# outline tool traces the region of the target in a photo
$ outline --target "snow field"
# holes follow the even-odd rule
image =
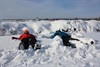
[[[50,66],[54,67],[52,66],[60,67],[58,66],[63,67],[69,66],[71,67],[75,66],[73,67],[99,67],[100,65],[100,61],[99,63],[100,57],[99,58],[100,54],[100,45],[98,44],[88,45],[80,43],[83,45],[81,47],[75,48],[74,48],[63,46],[61,45],[63,44],[60,38],[61,37],[56,36],[54,39],[50,39],[42,38],[38,39],[42,41],[41,44],[42,42],[42,48],[40,50],[34,51],[30,46],[30,49],[24,51],[22,50],[18,50],[17,47],[19,45],[15,45],[19,43],[19,41],[14,41],[14,42],[9,39],[8,45],[6,44],[8,43],[6,43],[2,46],[6,46],[0,49],[0,66],[3,67],[16,67],[20,66],[25,67],[32,66],[30,67],[34,66],[38,67],[40,65],[44,66],[43,67],[52,65]],[[12,36],[6,36],[4,37],[0,37],[0,40],[4,38],[5,40],[6,41],[8,40],[7,37],[9,38]],[[81,45],[76,42],[75,44],[79,45]],[[13,43],[13,45],[9,44],[9,43]],[[5,41],[3,40],[2,40],[3,42]],[[6,37],[6,40],[5,38]]]
[[[100,34],[99,32],[95,32],[98,31],[95,29],[100,29],[100,22],[98,21],[93,20],[89,21],[78,20],[78,21],[75,20],[71,21],[59,20],[61,21],[40,21],[32,22],[34,21],[28,22],[1,22],[0,24],[0,28],[3,29],[3,28],[6,29],[5,35],[10,35],[8,36],[0,36],[0,67],[41,67],[61,67],[100,67]],[[31,48],[31,47],[27,50],[18,50],[18,44],[21,42],[17,40],[11,40],[11,37],[14,36],[18,37],[19,35],[17,34],[21,34],[24,28],[30,29],[29,30],[32,34],[36,35],[37,39],[41,41],[42,47],[40,50],[36,50],[36,51]],[[74,27],[78,29],[77,30],[76,32],[71,31],[71,34],[73,38],[77,38],[82,41],[69,41],[74,44],[75,44],[77,48],[73,48],[64,46],[63,45],[61,38],[58,36],[57,35],[54,39],[50,39],[49,36],[55,32],[53,31],[55,31],[59,29],[64,29],[69,28],[73,29]],[[14,30],[18,31],[15,33],[18,35],[12,35],[12,33],[8,30]],[[92,44],[89,42],[93,41],[94,43]],[[0,35],[4,34],[1,31]],[[70,22],[70,25],[68,25],[69,23]],[[72,26],[72,27],[69,26],[73,25]],[[94,24],[91,24],[92,23]]]

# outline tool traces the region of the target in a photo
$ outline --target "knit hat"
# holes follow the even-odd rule
[[[30,32],[28,30],[24,30],[24,33],[28,34]]]

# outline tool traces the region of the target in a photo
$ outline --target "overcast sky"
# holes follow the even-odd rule
[[[68,17],[66,18],[75,17],[99,17],[100,15],[100,0],[0,0],[0,17],[4,19],[30,19],[38,17],[41,18],[64,18]]]

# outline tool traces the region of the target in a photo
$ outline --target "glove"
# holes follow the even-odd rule
[[[12,40],[16,38],[14,37],[12,37]]]
[[[19,38],[13,37],[12,36],[12,40],[17,39]]]

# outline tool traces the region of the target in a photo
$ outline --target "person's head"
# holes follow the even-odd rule
[[[29,31],[28,30],[24,30],[25,35],[26,34],[29,34]]]
[[[57,30],[56,32],[61,32],[61,30]]]

